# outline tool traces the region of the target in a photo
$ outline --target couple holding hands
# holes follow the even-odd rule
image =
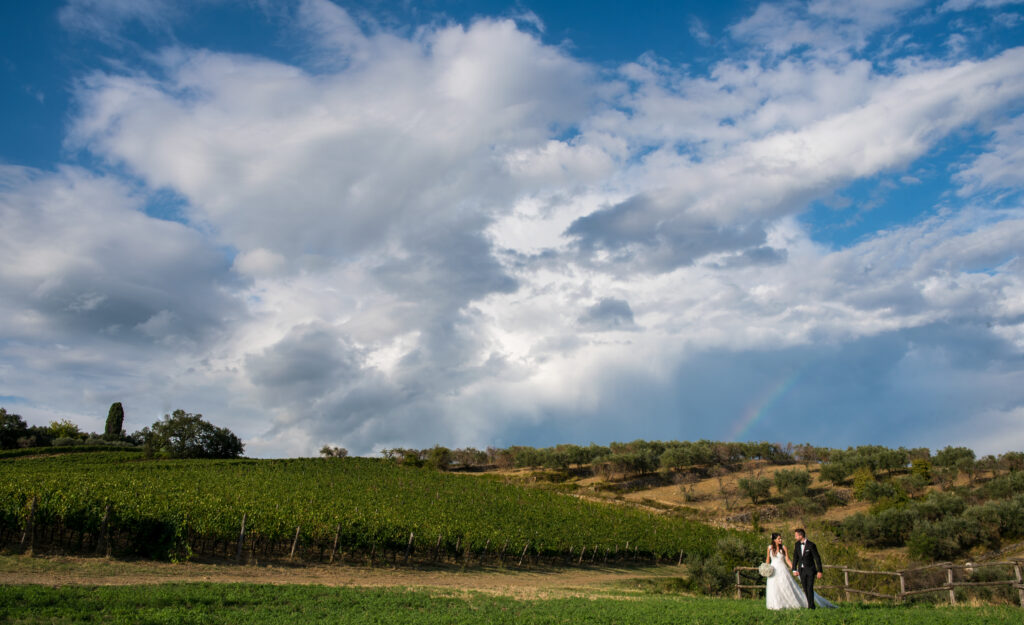
[[[820,555],[815,544],[806,538],[806,532],[801,528],[794,531],[795,542],[792,558],[779,533],[772,533],[764,564],[760,567],[762,575],[766,575],[766,603],[768,609],[808,608],[813,609],[817,606],[832,608],[836,606],[814,592],[814,582],[822,577],[823,569]]]

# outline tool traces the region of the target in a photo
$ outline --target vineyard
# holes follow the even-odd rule
[[[487,476],[467,476],[399,466],[387,461],[363,458],[262,460],[151,460],[123,451],[0,460],[0,544],[68,553],[111,552],[158,558],[186,559],[194,555],[253,558],[284,557],[323,561],[348,558],[363,561],[476,561],[577,563],[626,559],[675,562],[692,555],[706,555],[725,534],[756,546],[756,536],[712,528],[703,524],[626,507],[597,504],[563,494],[521,487]]]

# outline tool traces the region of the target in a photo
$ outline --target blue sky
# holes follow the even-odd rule
[[[0,9],[0,240],[5,256],[0,282],[0,399],[34,424],[65,417],[98,431],[111,401],[123,401],[131,430],[179,407],[239,432],[254,456],[312,455],[325,442],[369,455],[385,447],[585,443],[641,438],[793,441],[830,445],[972,446],[984,454],[1024,448],[1024,210],[1024,3],[999,0],[811,2],[418,2],[72,0],[5,4]]]

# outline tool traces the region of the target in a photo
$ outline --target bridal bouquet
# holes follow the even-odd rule
[[[759,565],[758,570],[761,576],[767,578],[772,576],[775,572],[775,568],[769,563],[764,562]]]

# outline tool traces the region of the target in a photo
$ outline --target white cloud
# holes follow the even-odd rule
[[[305,66],[258,57],[176,47],[163,50],[146,69],[96,71],[79,82],[69,148],[86,150],[133,183],[71,167],[48,173],[4,167],[0,241],[11,258],[0,269],[5,325],[2,378],[15,395],[43,397],[39,380],[59,380],[62,391],[37,402],[40,413],[125,399],[137,414],[154,416],[178,408],[200,411],[242,433],[252,454],[311,454],[326,440],[362,454],[397,445],[583,441],[579,437],[724,438],[753,391],[785,372],[814,378],[791,407],[795,418],[869,394],[874,409],[923,405],[949,416],[954,408],[995,415],[1016,404],[1024,293],[1019,257],[1024,221],[1020,208],[999,209],[943,198],[946,208],[835,250],[813,241],[799,217],[812,199],[833,197],[851,183],[891,172],[906,184],[929,183],[902,171],[966,128],[995,127],[990,149],[956,175],[965,196],[1019,185],[1019,121],[1008,121],[1024,91],[1024,51],[1014,48],[981,60],[901,59],[882,73],[870,58],[856,59],[866,40],[919,3],[762,5],[731,34],[767,47],[717,61],[702,75],[646,57],[614,69],[592,67],[507,20],[424,26],[405,37],[323,0],[303,0],[291,25],[305,36]],[[182,224],[150,218],[143,210],[148,195],[165,189],[183,198]],[[858,443],[876,421],[859,424],[847,413],[813,431]],[[984,382],[985,394],[958,385],[947,406],[919,399],[959,376]],[[143,19],[120,8],[108,20]],[[901,431],[922,431],[915,412]],[[798,46],[811,46],[807,54],[781,56]]]
[[[957,193],[963,196],[970,195],[986,190],[995,190],[1006,189],[1019,190],[1024,187],[1024,117],[1019,117],[996,128],[988,151],[980,155],[968,166],[957,173],[955,179],[962,185]]]
[[[975,8],[996,8],[1018,4],[1022,4],[1022,0],[948,0],[940,7],[940,11],[963,11]]]
[[[62,26],[72,32],[82,32],[112,42],[120,41],[120,31],[128,22],[137,21],[152,30],[167,30],[171,22],[180,15],[180,8],[177,3],[166,0],[69,0],[58,12],[57,16]]]

